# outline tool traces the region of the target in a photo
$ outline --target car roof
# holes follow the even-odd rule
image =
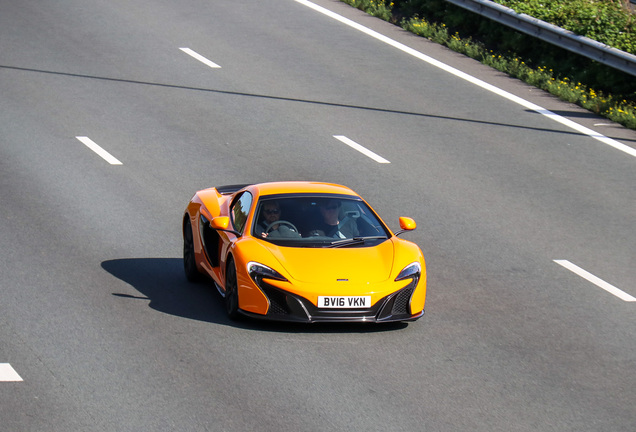
[[[349,188],[341,185],[321,182],[297,181],[285,181],[281,182],[271,182],[252,185],[258,192],[258,195],[269,195],[291,193],[323,193],[358,196],[359,195]]]

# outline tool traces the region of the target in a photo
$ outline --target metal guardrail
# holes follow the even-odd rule
[[[493,20],[509,27],[596,61],[630,74],[636,76],[636,56],[566,30],[554,25],[537,19],[525,14],[520,14],[511,9],[488,0],[445,0],[448,2]],[[635,3],[636,0],[629,0]]]

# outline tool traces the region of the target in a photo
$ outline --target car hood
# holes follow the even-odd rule
[[[393,264],[394,250],[393,243],[390,239],[372,247],[324,248],[296,248],[275,246],[270,248],[270,251],[291,277],[299,282],[323,283],[334,282],[338,280],[347,280],[353,283],[377,283],[387,280],[390,276]]]

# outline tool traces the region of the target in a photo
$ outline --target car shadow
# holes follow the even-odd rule
[[[190,319],[220,324],[226,324],[230,323],[219,300],[219,296],[211,283],[191,283],[186,280],[183,270],[183,262],[181,258],[124,258],[105,261],[101,263],[102,268],[114,276],[130,285],[143,296],[138,296],[125,293],[114,292],[113,296],[135,300],[145,299],[150,301],[149,306],[153,309],[165,313]]]
[[[127,293],[115,292],[111,295],[133,301],[149,300],[149,307],[160,312],[189,319],[250,330],[283,333],[358,333],[381,332],[404,329],[409,325],[405,323],[387,323],[383,324],[361,323],[326,323],[312,324],[277,322],[252,319],[244,317],[234,322],[227,317],[221,296],[217,292],[210,280],[195,283],[187,282],[183,270],[183,262],[181,258],[126,258],[103,261],[101,267],[114,276],[130,285],[142,295],[138,296]]]

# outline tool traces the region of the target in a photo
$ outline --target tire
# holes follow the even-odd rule
[[[236,267],[233,261],[229,259],[226,276],[226,288],[224,300],[226,310],[228,317],[232,320],[237,320],[239,317],[239,304],[238,289]]]
[[[184,223],[183,234],[184,243],[183,258],[185,275],[188,281],[193,282],[199,281],[201,276],[197,269],[196,264],[194,246],[192,227],[189,217]]]

